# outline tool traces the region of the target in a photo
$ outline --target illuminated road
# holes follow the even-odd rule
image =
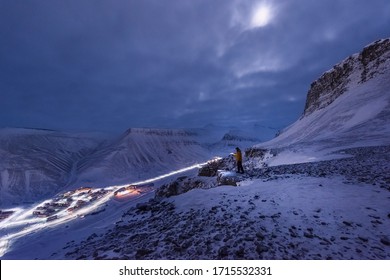
[[[35,213],[36,209],[43,208],[59,198],[46,200],[37,205],[26,209],[20,208],[7,209],[6,211],[15,211],[12,215],[0,222],[0,257],[7,253],[11,248],[13,242],[31,233],[36,233],[45,229],[57,227],[68,223],[73,220],[78,219],[100,210],[113,198],[118,201],[132,201],[155,191],[155,187],[151,183],[179,174],[199,168],[208,163],[204,162],[166,174],[157,177],[142,181],[124,185],[118,185],[101,188],[90,189],[90,191],[75,191],[68,195],[75,206],[75,202],[84,201],[88,201],[81,208],[73,207],[65,207],[56,211],[52,221],[47,216],[43,217],[38,217]],[[90,199],[91,194],[98,193],[99,197],[95,200]],[[75,210],[70,211],[70,208],[75,208]],[[128,186],[139,186],[134,188]],[[90,200],[85,200],[89,197]]]

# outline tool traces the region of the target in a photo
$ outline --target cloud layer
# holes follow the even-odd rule
[[[275,127],[284,127],[296,119],[302,112],[307,91],[311,82],[342,59],[361,50],[367,43],[389,36],[390,16],[390,2],[386,0],[343,0],[311,1],[307,0],[253,1],[244,0],[152,1],[99,0],[95,1],[31,1],[0,1],[0,126],[17,126],[40,127],[64,130],[84,130],[121,131],[129,127],[200,127],[210,123],[236,126],[260,124]]]

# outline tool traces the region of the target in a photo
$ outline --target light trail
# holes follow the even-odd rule
[[[5,228],[10,229],[14,227],[22,226],[26,224],[38,223],[47,220],[44,218],[29,218],[31,219],[26,219],[22,220],[12,221],[8,223],[4,226]]]
[[[107,193],[95,201],[88,205],[69,213],[66,208],[56,212],[57,218],[51,221],[47,221],[47,218],[32,218],[34,210],[38,207],[42,207],[46,204],[51,202],[54,200],[46,200],[28,209],[18,208],[8,209],[15,212],[13,215],[0,222],[0,234],[4,236],[0,236],[0,257],[1,257],[8,252],[16,240],[32,233],[35,233],[43,229],[52,228],[62,225],[78,218],[81,216],[85,216],[93,212],[106,203],[113,197],[115,192],[122,188],[132,185],[141,185],[154,182],[195,169],[200,168],[210,162],[221,159],[216,157],[214,159],[203,163],[200,163],[159,176],[130,184],[109,186],[104,188],[107,192]],[[145,192],[134,191],[129,197],[136,198],[143,196],[154,191],[154,188],[150,188]],[[78,200],[83,198],[79,196],[81,191],[74,193]],[[96,191],[103,190],[101,189],[93,189]]]
[[[181,169],[162,175],[149,179],[143,181],[139,181],[131,184],[132,185],[138,185],[150,183],[176,175],[198,168],[200,168],[210,162],[211,161],[206,161],[208,162],[200,163]],[[125,187],[129,185],[130,184],[127,184],[123,185],[116,185],[111,187],[113,187],[117,189]],[[212,160],[216,160],[221,158],[216,157]]]

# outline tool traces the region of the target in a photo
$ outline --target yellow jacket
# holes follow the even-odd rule
[[[242,161],[242,155],[241,151],[237,151],[234,155],[237,161]]]

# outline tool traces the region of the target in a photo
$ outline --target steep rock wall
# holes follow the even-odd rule
[[[330,104],[341,95],[346,92],[353,83],[365,83],[379,74],[383,74],[389,70],[390,52],[390,39],[385,39],[374,42],[363,49],[360,53],[350,56],[342,62],[336,65],[330,70],[325,73],[318,79],[312,83],[307,97],[303,116],[307,116],[315,111],[324,108]]]

